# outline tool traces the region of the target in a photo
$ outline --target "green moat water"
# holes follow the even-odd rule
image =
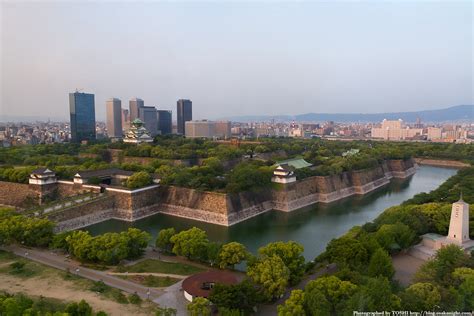
[[[178,231],[188,229],[195,226],[207,231],[209,238],[213,241],[218,241],[222,242],[235,241],[242,243],[255,254],[258,248],[270,242],[294,240],[304,245],[306,259],[312,260],[325,249],[326,244],[332,239],[343,234],[355,225],[360,225],[372,220],[387,208],[399,204],[420,192],[428,192],[436,188],[447,179],[456,173],[455,169],[421,166],[413,176],[404,180],[393,179],[389,185],[363,196],[354,196],[335,202],[327,204],[320,203],[288,213],[277,211],[268,212],[229,227],[225,227],[187,219],[161,214],[157,214],[132,223],[115,220],[110,220],[85,228],[94,235],[106,232],[119,232],[132,226],[149,232],[155,238],[160,229],[173,227]]]

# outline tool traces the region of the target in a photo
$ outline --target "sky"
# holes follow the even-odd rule
[[[185,98],[193,100],[193,116],[197,119],[249,115],[293,115],[311,112],[343,113],[350,112],[365,113],[425,110],[474,103],[473,88],[473,2],[469,1],[275,1],[208,2],[190,1],[157,2],[65,1],[28,1],[0,0],[0,68],[0,122],[2,116],[36,116],[68,119],[68,93],[78,89],[95,94],[96,118],[105,118],[105,101],[111,97],[121,98],[123,108],[128,108],[128,100],[133,97],[143,98],[146,105],[172,110],[175,121],[176,99]]]

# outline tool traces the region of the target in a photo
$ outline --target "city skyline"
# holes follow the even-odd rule
[[[2,3],[2,72],[0,116],[34,116],[67,118],[65,94],[77,88],[95,94],[98,106],[112,96],[128,101],[131,96],[138,95],[160,110],[173,110],[176,99],[191,98],[198,108],[196,119],[215,119],[238,115],[291,114],[316,112],[345,113],[353,112],[374,113],[392,110],[433,109],[462,104],[473,104],[472,81],[472,2],[466,1],[457,3],[408,2],[394,3],[286,3],[208,4],[176,3],[108,4],[99,2],[82,5],[75,3]],[[140,20],[141,24],[121,26],[119,22],[124,15]],[[97,120],[105,120],[105,108],[97,106]],[[179,16],[185,23],[175,23]],[[27,85],[29,93],[23,93]],[[36,15],[39,7],[42,14]]]

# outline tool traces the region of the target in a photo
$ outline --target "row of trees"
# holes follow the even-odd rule
[[[12,243],[14,242],[23,244],[29,246],[33,246],[44,247],[49,245],[53,238],[54,234],[53,230],[55,226],[53,222],[42,218],[28,217],[20,215],[10,208],[0,208],[0,245]]]
[[[194,227],[177,233],[174,228],[164,229],[160,231],[156,240],[156,247],[165,253],[172,253],[176,255],[183,256],[191,260],[206,262],[212,265],[217,265],[222,268],[234,268],[234,266],[248,259],[250,254],[242,244],[235,242],[231,242],[226,244],[222,244],[209,241],[206,232],[198,228]]]
[[[44,218],[28,217],[20,215],[13,210],[8,208],[0,208],[0,245],[14,243],[19,243],[27,246],[38,247],[48,247],[65,250],[75,256],[78,260],[86,262],[93,262],[105,264],[117,264],[124,259],[132,259],[141,257],[151,238],[150,234],[135,228],[131,228],[126,231],[119,233],[107,233],[96,236],[91,236],[88,232],[82,231],[76,231],[54,234],[54,223],[49,220]]]
[[[62,316],[66,315],[71,316],[107,316],[106,312],[100,311],[95,313],[90,305],[85,300],[81,300],[79,303],[75,302],[67,304],[58,303],[56,300],[52,300],[41,297],[38,299],[31,298],[22,294],[11,294],[4,292],[0,294],[0,315],[5,315],[18,316],[41,315]]]
[[[134,228],[130,228],[126,231],[118,233],[107,233],[96,236],[91,236],[88,232],[82,231],[76,231],[63,233],[55,235],[51,243],[51,247],[65,250],[71,254],[80,261],[114,265],[125,259],[135,259],[141,257],[151,238],[149,233]]]

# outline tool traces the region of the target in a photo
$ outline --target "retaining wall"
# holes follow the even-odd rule
[[[392,177],[404,178],[409,176],[415,172],[415,164],[412,159],[407,161],[397,160],[384,163],[374,168],[359,171],[347,172],[338,175],[310,177],[293,183],[281,185],[280,189],[269,189],[256,192],[246,192],[235,194],[226,194],[214,192],[206,192],[185,188],[169,186],[153,186],[132,191],[124,189],[107,188],[107,199],[95,201],[69,209],[61,214],[56,214],[50,218],[60,222],[60,229],[71,229],[85,226],[112,218],[131,221],[158,213],[162,213],[227,226],[234,224],[273,209],[284,211],[292,211],[318,202],[327,203],[357,194],[365,194],[389,183]],[[58,187],[63,194],[77,190],[73,184],[63,183]]]

